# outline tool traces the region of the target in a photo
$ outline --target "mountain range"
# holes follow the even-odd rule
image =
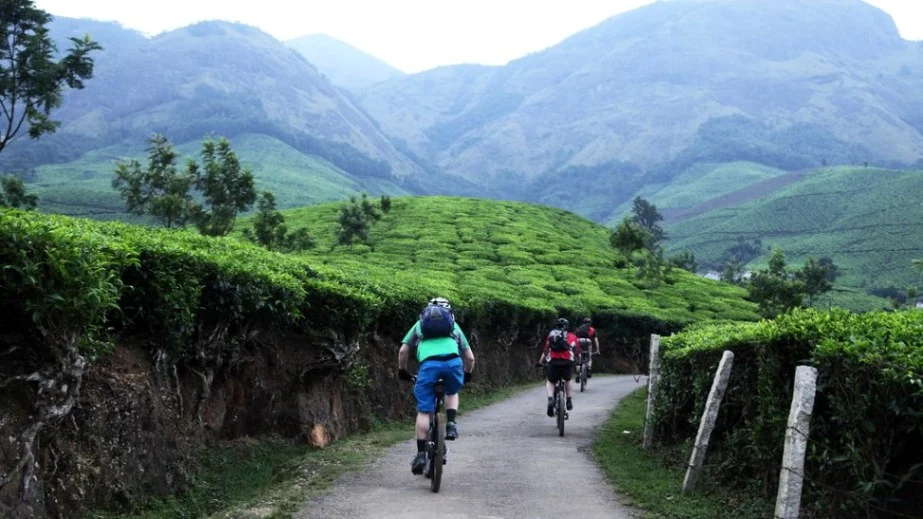
[[[408,75],[347,44],[319,34],[282,42],[251,26],[225,22],[204,22],[149,38],[113,23],[57,18],[50,29],[56,39],[89,33],[106,48],[97,57],[96,74],[84,90],[69,92],[56,116],[64,123],[58,133],[34,142],[22,138],[0,154],[0,168],[21,174],[42,198],[45,210],[119,218],[121,204],[109,186],[116,158],[143,156],[145,139],[153,132],[165,133],[189,157],[208,134],[228,136],[261,185],[275,190],[282,208],[334,200],[358,190],[395,194],[450,194],[529,201],[565,208],[599,222],[614,224],[627,212],[634,196],[648,196],[663,209],[673,251],[688,247],[712,265],[727,252],[704,236],[721,234],[720,247],[757,236],[740,225],[713,226],[710,222],[744,215],[743,206],[763,203],[814,178],[829,178],[837,165],[859,165],[852,180],[891,169],[923,168],[923,43],[903,40],[889,15],[859,0],[662,0],[614,17],[541,51],[500,66],[458,65]],[[901,182],[881,182],[876,197],[887,200],[892,188],[923,190],[921,175],[906,174]],[[787,245],[807,255],[812,248],[790,234]],[[909,275],[877,277],[875,282],[909,283]],[[785,231],[776,229],[761,235],[767,247]],[[797,196],[810,201],[823,190],[810,189]],[[874,218],[866,232],[875,233],[886,221]],[[784,206],[768,204],[765,212],[752,212],[762,218]],[[827,244],[823,250],[848,253],[852,248]]]
[[[790,170],[836,164],[873,162],[878,165],[897,166],[919,163],[923,155],[923,44],[902,40],[890,16],[859,0],[675,0],[657,2],[609,19],[550,48],[500,67],[462,66],[445,67],[376,85],[363,92],[361,101],[385,132],[406,142],[414,152],[439,166],[446,173],[554,205],[566,205],[593,219],[606,219],[614,208],[645,184],[668,182],[696,163],[746,160]]]
[[[149,38],[111,23],[59,18],[52,22],[51,31],[62,49],[67,36],[91,34],[105,49],[97,55],[94,76],[82,91],[68,91],[62,108],[54,115],[64,123],[59,131],[36,142],[22,138],[0,157],[0,163],[7,171],[79,161],[85,154],[114,146],[140,149],[151,133],[162,133],[177,145],[198,140],[208,135],[222,135],[232,139],[242,135],[265,135],[306,155],[316,157],[362,184],[367,178],[397,184],[408,182],[425,171],[414,159],[398,149],[348,93],[336,87],[298,52],[254,27],[223,22],[204,22]]]

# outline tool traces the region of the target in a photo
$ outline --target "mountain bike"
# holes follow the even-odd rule
[[[566,408],[566,382],[562,377],[555,383],[553,397],[553,403],[554,415],[556,419],[559,432],[559,436],[563,436],[565,426],[564,422],[569,418]],[[548,364],[544,362],[536,364],[536,367],[542,368],[544,374],[547,377]]]
[[[564,436],[565,422],[568,418],[565,406],[566,398],[566,381],[561,378],[555,383],[554,396],[554,406],[559,436]]]
[[[446,457],[447,449],[445,437],[444,404],[444,380],[440,378],[436,383],[434,388],[435,394],[435,410],[430,415],[430,423],[427,435],[426,451],[426,463],[424,467],[424,475],[429,479],[432,492],[438,493],[440,489],[443,467],[446,463]],[[416,384],[416,377],[413,377],[413,383]]]
[[[583,353],[582,356],[581,363],[578,370],[578,375],[577,375],[580,386],[580,392],[585,392],[586,387],[588,383],[589,362],[589,358],[587,353]]]

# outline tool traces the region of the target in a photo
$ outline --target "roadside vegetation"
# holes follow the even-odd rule
[[[810,365],[818,369],[818,388],[812,416],[803,503],[805,517],[891,517],[919,516],[923,508],[918,496],[923,495],[923,454],[918,445],[923,429],[923,311],[853,313],[840,309],[824,312],[811,309],[796,309],[773,320],[695,326],[679,334],[662,339],[663,351],[653,425],[660,448],[686,444],[694,437],[717,365],[724,349],[735,352],[733,371],[709,447],[707,464],[718,469],[724,484],[734,488],[758,488],[770,499],[776,491],[796,365]]]
[[[690,441],[646,451],[642,447],[642,439],[647,391],[641,388],[623,399],[599,432],[593,450],[596,460],[614,485],[616,493],[628,498],[627,504],[642,510],[650,517],[666,519],[712,519],[718,517],[731,517],[741,519],[762,519],[772,515],[773,502],[759,495],[755,488],[730,488],[719,478],[720,467],[707,466],[701,475],[695,492],[684,494],[681,489],[692,446]]]

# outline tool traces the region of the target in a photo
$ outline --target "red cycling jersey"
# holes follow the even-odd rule
[[[571,362],[575,362],[575,351],[577,356],[581,355],[581,348],[577,337],[573,332],[568,332],[567,337],[567,341],[570,348],[566,351],[560,352],[550,350],[550,334],[546,338],[543,350],[543,355],[546,361],[557,360],[566,360]]]

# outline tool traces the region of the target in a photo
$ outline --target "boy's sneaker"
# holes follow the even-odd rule
[[[418,475],[422,474],[426,463],[426,453],[421,451],[417,453],[412,462],[411,470],[414,475]]]
[[[457,424],[454,422],[447,422],[446,427],[446,432],[445,439],[448,441],[453,441],[457,439],[458,435]]]

